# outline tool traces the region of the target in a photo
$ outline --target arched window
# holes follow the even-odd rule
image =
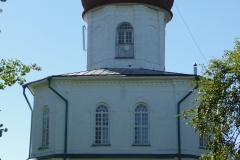
[[[129,23],[121,23],[117,28],[117,32],[116,49],[116,58],[134,58],[134,42],[133,35],[134,31],[132,25]]]
[[[42,147],[48,147],[49,145],[49,108],[45,108],[43,112],[43,117],[42,115],[43,120],[42,131]]]
[[[95,126],[95,144],[109,144],[109,118],[108,107],[104,105],[99,105],[96,109]]]
[[[134,140],[134,144],[143,145],[145,145],[149,144],[149,114],[148,109],[145,104],[140,104],[136,106],[135,111],[135,117]]]

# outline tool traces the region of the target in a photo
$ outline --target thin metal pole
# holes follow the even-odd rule
[[[83,41],[83,50],[86,51],[87,51],[86,47],[85,46],[85,28],[87,31],[87,29],[84,24],[82,27]]]

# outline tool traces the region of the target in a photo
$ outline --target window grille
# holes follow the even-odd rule
[[[108,109],[105,105],[101,105],[96,108],[96,109],[95,130],[95,144],[109,144],[109,118]]]
[[[208,142],[207,138],[203,135],[199,135],[199,147],[200,147],[204,148],[208,146]]]
[[[122,24],[118,26],[117,31],[117,36],[116,53],[116,58],[132,58],[134,57],[133,50],[134,52],[133,45],[133,27],[128,23],[122,23]]]
[[[144,145],[149,144],[149,117],[148,108],[143,104],[139,104],[141,105],[136,106],[135,111],[135,122],[134,139],[134,144]]]
[[[48,147],[49,145],[49,108],[45,108],[47,109],[44,109],[43,116],[43,120],[42,135],[42,147]]]

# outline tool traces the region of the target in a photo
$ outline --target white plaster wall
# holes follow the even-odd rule
[[[126,154],[177,154],[177,102],[187,94],[192,87],[184,81],[189,79],[170,78],[142,79],[138,77],[138,79],[126,78],[111,79],[65,80],[54,80],[53,87],[69,101],[68,146],[68,154],[88,154],[92,153],[109,154],[119,153]],[[47,88],[47,84],[34,88],[34,102],[33,131],[32,135],[33,141],[32,152],[32,156],[39,156],[51,154],[62,154],[64,146],[65,103],[54,93]],[[132,146],[134,138],[134,118],[134,106],[138,103],[144,103],[150,108],[150,146]],[[92,146],[94,139],[94,117],[95,107],[101,103],[108,104],[110,111],[110,142],[111,146]],[[194,132],[192,128],[188,126],[184,123],[181,123],[182,137],[182,154],[188,154],[201,155],[204,151],[198,148],[198,134]],[[50,145],[48,149],[41,150],[37,149],[41,146],[42,108],[49,105],[50,111]],[[182,103],[182,109],[186,109],[192,106],[192,101],[195,95],[191,95],[187,100]]]
[[[38,156],[42,156],[50,154],[58,154],[63,152],[64,140],[64,132],[65,112],[64,114],[65,108],[65,103],[63,103],[61,99],[52,92],[47,86],[48,85],[44,85],[37,87],[35,91],[36,93],[34,97],[33,121],[32,128],[32,149],[31,153],[32,157]],[[50,111],[50,120],[49,124],[51,128],[49,134],[49,147],[46,149],[40,149],[40,148],[42,144],[42,118],[43,110],[47,107],[49,107]]]
[[[102,68],[140,68],[160,70],[164,70],[165,64],[165,29],[166,23],[165,19],[167,15],[165,15],[164,11],[152,9],[146,6],[137,4],[123,5],[109,5],[99,9],[87,12],[86,16],[88,24],[88,59],[87,70]],[[134,31],[134,59],[115,59],[116,31],[118,25],[123,22],[127,22],[133,25]]]
[[[198,154],[202,152],[209,152],[204,149],[199,147],[199,133],[197,131],[195,132],[194,128],[189,125],[184,125],[189,121],[187,120],[183,120],[185,119],[181,118],[181,121],[185,123],[181,123],[181,138],[182,142],[184,145],[182,147],[182,153],[184,154],[188,154],[192,153],[194,154]],[[191,104],[193,106],[191,107],[196,106],[197,101],[193,101],[196,99],[197,93],[194,93],[185,100],[181,105],[181,110],[187,110],[187,109],[189,105],[187,104]],[[198,139],[198,141],[194,141],[194,139]]]

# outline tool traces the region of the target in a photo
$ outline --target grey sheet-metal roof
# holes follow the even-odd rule
[[[159,76],[182,76],[194,77],[197,75],[190,74],[186,74],[180,73],[170,72],[155,70],[142,69],[122,68],[105,68],[101,69],[98,69],[86,71],[77,72],[64,74],[48,76],[51,77],[74,77],[92,77],[96,76],[102,77],[106,76],[111,77],[135,77],[140,76],[138,77]],[[47,79],[48,77],[41,79],[31,82],[27,83],[26,85],[34,84],[34,83],[42,81]]]
[[[64,77],[81,76],[196,76],[192,74],[187,74],[170,72],[154,70],[142,69],[121,68],[120,68],[105,68],[101,69],[97,69],[88,71],[77,72],[64,74],[52,76],[55,77]]]

